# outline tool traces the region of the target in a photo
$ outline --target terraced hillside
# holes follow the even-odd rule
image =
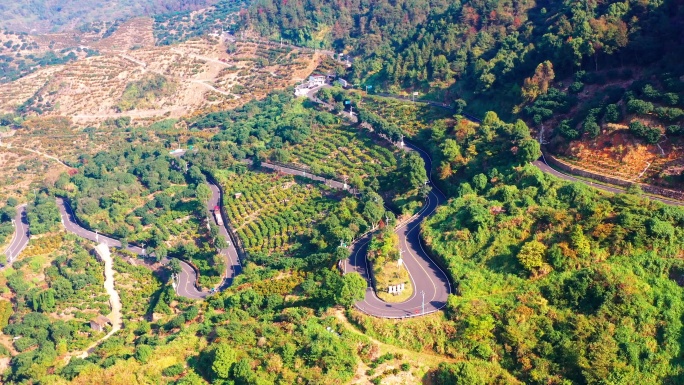
[[[60,0],[56,1],[38,0],[19,0],[4,3],[0,10],[0,27],[23,32],[59,32],[65,30],[70,30],[87,23],[92,22],[107,21],[111,22],[137,16],[198,9],[216,2],[211,0],[196,0],[184,1],[162,0],[126,0],[114,2],[99,0],[85,2],[76,0]]]
[[[244,103],[244,95],[249,94],[249,98],[260,98],[270,91],[292,85],[313,71],[317,56],[294,49],[273,47],[252,43],[232,43],[213,38],[195,40],[172,46],[154,47],[151,19],[135,19],[121,25],[112,35],[86,47],[101,52],[100,56],[86,57],[66,64],[46,67],[16,81],[0,86],[0,111],[7,112],[18,110],[25,114],[63,115],[72,117],[75,123],[86,125],[112,118],[128,116],[137,121],[153,121],[163,117],[178,117],[198,111],[230,108]],[[121,113],[116,108],[128,86],[157,75],[176,85],[173,91],[149,100],[143,107]]]
[[[375,177],[385,175],[387,171],[396,168],[396,160],[393,153],[394,149],[389,149],[375,142],[370,136],[363,132],[359,132],[349,127],[329,125],[320,127],[316,132],[301,144],[293,145],[290,150],[292,157],[291,162],[304,166],[309,167],[314,174],[325,175],[338,178],[365,177],[371,176]],[[271,157],[277,158],[278,154],[274,152]]]
[[[291,255],[297,252],[301,245],[297,240],[304,235],[309,235],[313,224],[325,218],[325,213],[333,206],[333,201],[325,197],[318,187],[302,182],[298,182],[291,176],[250,172],[239,174],[227,171],[223,171],[216,174],[226,193],[224,204],[228,218],[235,228],[247,251],[251,253],[286,253]]]

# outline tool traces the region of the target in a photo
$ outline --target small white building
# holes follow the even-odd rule
[[[309,79],[309,87],[311,88],[324,85],[326,84],[326,76],[310,76]]]

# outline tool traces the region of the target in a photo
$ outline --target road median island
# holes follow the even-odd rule
[[[414,290],[410,275],[403,262],[401,255],[403,251],[399,249],[399,239],[397,234],[390,227],[386,227],[378,233],[373,234],[368,249],[368,253],[367,257],[371,265],[372,281],[376,295],[383,301],[391,303],[398,303],[403,302],[412,297]]]

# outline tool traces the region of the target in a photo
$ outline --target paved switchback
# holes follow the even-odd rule
[[[227,242],[229,246],[225,249],[219,251],[224,256],[226,268],[224,278],[218,289],[223,290],[231,286],[235,276],[241,273],[242,268],[237,250],[228,232],[230,228],[226,224],[227,218],[223,218],[224,224],[220,225],[216,222],[216,218],[211,213],[216,206],[223,207],[222,197],[221,192],[218,186],[209,181],[207,183],[211,190],[212,195],[207,203],[207,209],[208,215],[211,219],[212,223],[219,227],[219,233]]]
[[[63,224],[66,230],[82,238],[104,244],[110,247],[121,247],[121,241],[103,235],[97,234],[79,225],[74,213],[72,209],[66,201],[62,198],[57,198],[57,202]],[[178,294],[185,297],[195,299],[200,299],[205,297],[210,293],[199,291],[195,285],[196,279],[196,275],[194,269],[184,261],[180,261],[182,271],[179,275],[178,290]],[[139,255],[143,255],[143,249],[136,246],[128,245],[125,249]]]
[[[422,209],[414,216],[394,230],[399,235],[400,247],[404,252],[402,256],[410,277],[414,290],[412,297],[401,303],[388,303],[381,300],[375,293],[370,282],[370,265],[367,259],[367,250],[371,235],[369,234],[356,241],[352,247],[351,255],[344,265],[345,273],[355,271],[362,275],[369,283],[364,300],[357,302],[356,307],[367,314],[383,318],[402,318],[413,317],[438,311],[444,307],[452,290],[447,275],[428,255],[424,249],[420,237],[420,224],[435,211],[437,207],[446,201],[446,197],[434,185]],[[418,152],[425,162],[428,178],[431,170],[431,160],[427,153],[412,145],[406,144],[406,150]]]
[[[14,219],[14,224],[15,232],[9,245],[4,252],[7,260],[2,263],[6,262],[6,266],[12,263],[16,258],[24,249],[27,245],[29,240],[29,226],[26,214],[26,204],[17,207],[17,213]]]

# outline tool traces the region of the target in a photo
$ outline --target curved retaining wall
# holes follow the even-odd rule
[[[219,208],[224,221],[225,226],[228,234],[238,254],[240,260],[244,261],[246,256],[246,252],[242,243],[235,231],[233,226],[230,222],[229,217],[226,212],[224,202],[225,193],[222,186],[210,172],[204,172],[207,179],[219,189],[220,193],[219,204]]]
[[[544,156],[548,164],[570,174],[576,175],[596,180],[605,183],[624,187],[628,187],[636,183],[644,192],[676,200],[680,200],[684,201],[684,192],[666,189],[661,187],[651,185],[628,181],[622,179],[594,173],[571,165],[560,160],[548,153],[544,153]]]

